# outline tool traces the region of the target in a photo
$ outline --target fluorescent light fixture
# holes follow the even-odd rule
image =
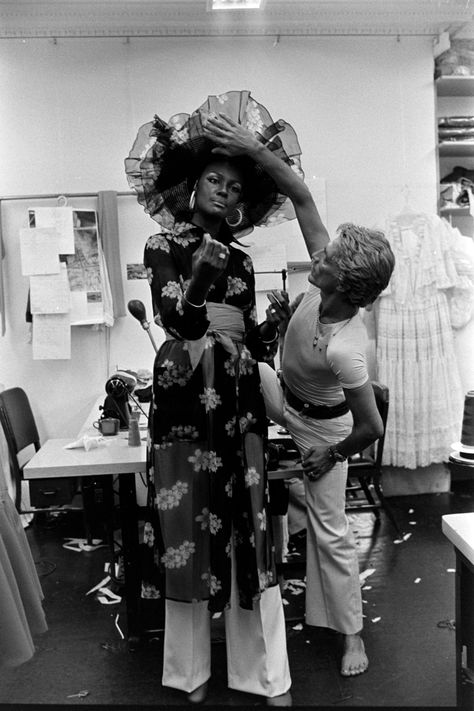
[[[235,10],[260,9],[263,5],[265,0],[208,0],[207,10]]]

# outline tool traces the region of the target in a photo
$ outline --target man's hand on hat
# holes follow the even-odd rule
[[[231,157],[249,153],[261,147],[261,144],[253,133],[249,130],[240,125],[228,116],[224,114],[215,115],[210,113],[204,121],[204,129],[206,134],[213,142],[217,144],[216,148],[212,149],[212,153],[215,153]]]

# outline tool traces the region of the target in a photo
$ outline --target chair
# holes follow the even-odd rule
[[[393,513],[384,496],[381,485],[381,476],[382,460],[389,405],[389,389],[384,385],[376,381],[372,381],[376,403],[383,423],[383,434],[370,448],[349,458],[348,465],[348,477],[346,489],[346,511],[356,511],[373,510],[378,521],[380,517],[380,508],[384,510],[400,538],[403,534],[398,525]],[[357,492],[363,492],[364,498],[357,496]],[[376,502],[372,492],[377,496]]]
[[[36,451],[40,449],[39,435],[32,410],[27,396],[23,389],[16,387],[0,391],[0,420],[8,447],[11,477],[13,486],[15,507],[19,513],[32,513],[43,510],[52,511],[71,509],[82,509],[82,507],[71,505],[77,485],[76,480],[67,478],[29,480],[29,487],[31,506],[23,506],[22,499],[23,468]]]

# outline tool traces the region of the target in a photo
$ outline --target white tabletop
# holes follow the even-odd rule
[[[128,430],[121,431],[115,436],[108,436],[103,438],[100,446],[87,451],[83,448],[65,449],[65,445],[74,442],[74,438],[65,439],[61,438],[47,440],[24,467],[24,479],[52,478],[106,475],[110,474],[141,473],[146,471],[146,418],[140,418],[140,426],[142,441],[141,446],[128,446]],[[78,440],[87,435],[94,437],[101,437],[100,432],[93,426],[93,422],[98,420],[101,414],[99,407],[104,401],[104,396],[100,395],[96,400],[78,435]]]
[[[24,467],[24,479],[59,477],[97,476],[111,474],[146,472],[146,443],[136,447],[128,445],[128,433],[120,433],[119,435],[104,438],[104,444],[87,452],[84,448],[70,449],[65,449],[65,445],[70,444],[72,439],[48,439],[40,449]]]
[[[442,531],[455,547],[458,550],[474,565],[474,512],[472,513],[449,514],[442,516]]]

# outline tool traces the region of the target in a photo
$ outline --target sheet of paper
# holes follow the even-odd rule
[[[37,275],[30,276],[30,308],[32,314],[43,314],[66,313],[70,311],[71,305],[70,292],[66,266],[65,264],[61,264],[59,274]]]
[[[71,299],[71,324],[78,322],[87,320],[88,316],[88,312],[87,293],[82,291],[73,291],[70,293]]]
[[[44,359],[71,359],[71,338],[70,317],[69,313],[66,314],[35,314],[33,317],[33,359],[37,360]]]
[[[22,274],[26,276],[41,274],[56,274],[60,272],[59,250],[58,252],[59,240],[58,235],[54,228],[22,228],[20,231],[20,253],[22,269]]]
[[[282,270],[287,268],[286,246],[281,242],[276,242],[271,235],[267,236],[262,229],[255,238],[248,237],[246,243],[250,245],[248,251],[252,259],[255,274],[256,286],[256,291],[267,291],[271,289],[282,289],[283,285],[282,274]]]
[[[74,254],[75,250],[73,223],[73,207],[59,206],[57,207],[37,207],[29,209],[30,223],[33,214],[34,226],[38,228],[45,227],[50,227],[55,229],[58,234],[59,240],[59,254]]]
[[[87,292],[87,299],[88,317],[94,319],[103,319],[103,303],[102,296],[101,292]]]

